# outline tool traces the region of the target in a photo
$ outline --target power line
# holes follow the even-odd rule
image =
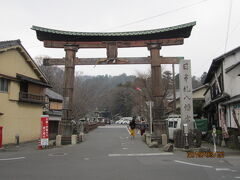
[[[227,45],[229,37],[230,22],[231,20],[232,4],[233,2],[234,1],[230,0],[229,11],[228,17],[227,28],[227,33],[225,43],[224,53],[226,53]]]
[[[162,16],[166,15],[167,14],[173,13],[181,10],[184,9],[192,7],[207,1],[210,1],[208,0],[204,0],[194,3],[192,3],[188,5],[183,6],[175,9],[164,12],[156,15],[152,16],[142,19],[135,21],[125,24],[117,26],[103,30],[103,31],[107,31],[113,29],[124,27],[134,24],[135,24],[146,21],[152,19]]]
[[[231,36],[231,33],[235,32],[239,27],[240,23],[240,21],[239,21],[230,33]]]

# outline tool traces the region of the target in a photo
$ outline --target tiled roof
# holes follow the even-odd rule
[[[78,36],[133,36],[153,34],[163,32],[180,29],[188,27],[192,27],[192,26],[196,25],[196,22],[190,22],[192,23],[181,24],[181,25],[164,28],[148,30],[140,31],[119,32],[79,32],[65,31],[52,29],[40,27],[38,26],[32,26],[32,30],[57,34],[67,35]]]
[[[42,72],[38,66],[34,61],[27,51],[23,46],[21,43],[21,42],[18,38],[17,40],[1,41],[0,42],[0,52],[3,51],[11,49],[15,49],[17,46],[17,49],[21,49],[23,54],[25,55],[24,57],[29,59],[31,61],[27,61],[33,68],[33,69],[44,82],[48,84],[48,81],[46,77],[43,72]]]
[[[240,51],[240,46],[236,47],[238,48],[235,48],[232,50],[228,52],[227,52],[220,56],[214,59],[213,60],[208,72],[208,73],[204,82],[204,84],[209,83],[211,80],[213,76],[214,78],[214,74],[220,66],[224,59],[230,56],[235,54],[236,53]]]
[[[160,39],[183,38],[187,38],[190,36],[192,28],[197,23],[195,22],[190,22],[192,23],[181,24],[181,25],[164,28],[148,30],[140,31],[118,32],[79,32],[65,31],[46,28],[36,26],[32,26],[31,30],[35,30],[37,34],[37,38],[41,41],[48,40],[60,41],[77,42],[88,42],[111,41],[127,41],[150,40]]]
[[[45,94],[50,98],[48,99],[52,99],[56,100],[63,101],[63,99],[62,95],[59,94],[55,92],[48,88],[47,87]]]
[[[4,41],[0,41],[0,49],[8,48],[9,47],[21,45],[21,41],[19,39],[17,40]]]

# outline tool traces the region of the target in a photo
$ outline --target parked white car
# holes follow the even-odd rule
[[[114,123],[116,124],[120,124],[121,122],[121,120],[118,120]]]
[[[130,122],[130,120],[124,120],[123,119],[122,124],[124,124],[128,125]]]
[[[123,120],[130,121],[134,118],[132,117],[122,117],[121,119]]]
[[[130,123],[130,121],[134,118],[130,117],[122,117],[121,119],[115,122],[115,124],[126,124],[126,125]]]
[[[173,134],[176,129],[180,129],[181,127],[180,128],[181,124],[181,116],[179,115],[171,115],[167,118],[168,122],[168,126],[169,138],[171,140],[173,140]]]
[[[169,138],[171,140],[173,140],[173,135],[175,130],[177,129],[181,129],[181,116],[179,115],[169,115],[168,119],[167,117],[168,122],[168,126]],[[194,120],[194,128],[196,128],[196,124]]]

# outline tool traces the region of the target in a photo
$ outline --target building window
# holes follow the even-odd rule
[[[21,82],[20,83],[20,91],[23,92],[28,92],[28,82],[24,81],[23,81]]]
[[[8,90],[8,80],[3,78],[0,78],[0,92],[6,92],[7,94]]]

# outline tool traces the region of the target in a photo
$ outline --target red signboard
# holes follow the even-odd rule
[[[41,141],[41,145],[44,146],[48,146],[48,136],[49,138],[48,134],[49,136],[48,128],[49,130],[49,125],[48,120],[49,122],[49,116],[47,115],[42,115],[41,118],[41,138],[40,136]]]
[[[2,135],[3,133],[2,132],[3,128],[4,127],[0,126],[0,148],[2,148],[2,137],[3,139]]]

